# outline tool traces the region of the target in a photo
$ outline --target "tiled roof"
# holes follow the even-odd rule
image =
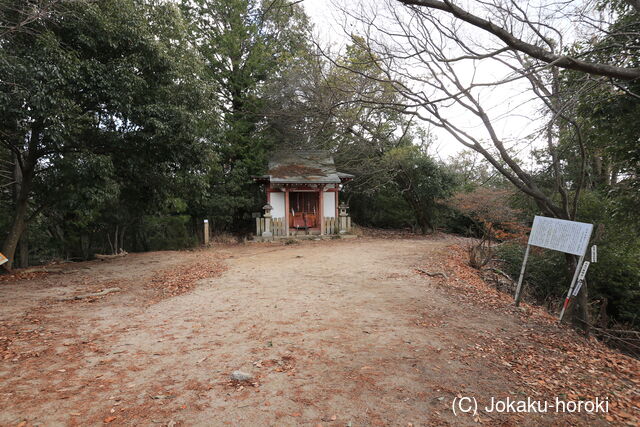
[[[342,179],[353,178],[353,175],[342,173],[336,171],[333,158],[329,151],[321,150],[305,150],[303,151],[283,151],[274,153],[269,160],[267,174],[259,178],[268,179],[272,183],[340,183]]]

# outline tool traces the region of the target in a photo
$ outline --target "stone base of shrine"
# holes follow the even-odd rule
[[[299,240],[320,240],[343,239],[351,239],[359,237],[354,234],[333,234],[329,235],[309,234],[304,234],[300,233],[295,235],[285,236],[273,236],[269,237],[263,236],[255,236],[251,241],[255,242],[276,241]]]

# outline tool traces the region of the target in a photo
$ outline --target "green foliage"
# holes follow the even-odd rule
[[[596,233],[601,234],[596,241],[598,248],[598,262],[589,267],[589,275],[590,297],[599,300],[605,298],[609,301],[607,308],[609,316],[619,321],[640,325],[640,319],[638,315],[640,307],[640,237],[637,233],[638,223],[622,221],[611,213],[615,206],[611,199],[596,191],[585,192],[581,199],[578,220],[597,224],[602,231]]]
[[[591,266],[588,274],[589,298],[600,303],[607,299],[607,313],[613,320],[638,325],[637,313],[640,309],[640,213],[640,146],[639,142],[640,123],[637,119],[640,113],[640,81],[594,81],[577,72],[564,70],[559,92],[566,106],[564,114],[570,116],[576,125],[559,130],[562,169],[574,191],[580,179],[582,149],[586,157],[584,166],[586,170],[585,188],[578,201],[577,220],[594,223],[599,226],[597,242],[599,249],[599,261]],[[577,43],[572,52],[587,60],[612,62],[629,67],[640,67],[636,40],[640,27],[640,14],[625,1],[600,2],[601,9],[615,17],[615,21],[604,36]],[[576,126],[580,129],[582,148],[570,141],[577,137]],[[549,179],[546,185],[554,185]]]
[[[198,242],[191,229],[191,218],[186,215],[179,215],[177,216],[145,216],[138,230],[139,238],[144,239],[144,248],[147,250],[177,250],[192,247]]]
[[[410,227],[414,229],[415,223],[415,218],[411,208],[398,190],[397,186],[393,183],[382,187],[371,193],[353,192],[347,190],[345,194],[349,201],[350,214],[356,223],[360,225],[372,227],[397,229]]]
[[[21,170],[22,194],[2,193],[4,199],[25,200],[30,211],[20,214],[23,220],[47,222],[53,238],[62,243],[63,256],[88,256],[87,250],[67,250],[87,246],[78,242],[100,229],[107,233],[115,226],[122,230],[133,227],[146,214],[176,211],[170,202],[181,189],[176,186],[180,177],[195,170],[206,171],[206,147],[201,138],[201,112],[208,104],[207,89],[198,75],[203,67],[187,42],[186,25],[178,8],[171,4],[152,5],[132,0],[107,0],[99,2],[60,2],[60,6],[48,19],[36,21],[29,30],[5,35],[0,60],[0,72],[4,75],[0,91],[3,147],[13,152]],[[5,230],[21,229],[15,219]]]
[[[283,71],[307,54],[309,47],[309,22],[301,7],[286,0],[277,0],[266,3],[252,0],[197,0],[182,2],[182,8],[189,21],[190,38],[197,47],[205,65],[202,77],[210,84],[216,103],[209,117],[203,120],[206,129],[204,137],[211,144],[220,167],[207,176],[207,188],[210,204],[204,208],[212,219],[215,229],[240,229],[250,226],[250,213],[261,205],[262,200],[250,177],[262,173],[266,162],[266,154],[272,147],[273,139],[265,129],[265,105],[263,93],[265,87],[280,76]]]
[[[30,252],[70,258],[83,258],[122,246],[136,250],[165,247],[183,247],[193,240],[193,224],[186,228],[185,218],[211,218],[213,230],[240,230],[252,226],[249,213],[263,202],[250,176],[263,172],[265,156],[274,141],[265,120],[264,88],[303,57],[309,57],[309,23],[301,7],[286,0],[264,3],[250,0],[220,1],[151,2],[134,0],[52,1],[56,5],[21,29],[1,33],[0,68],[0,139],[2,219],[0,229],[7,251],[13,251],[26,222],[41,239]],[[0,15],[10,22],[18,22],[30,5],[1,2]],[[24,185],[12,185],[14,159],[12,153],[16,153]],[[19,202],[27,208],[19,212]],[[159,231],[164,226],[176,229]]]
[[[414,145],[410,145],[393,149],[387,152],[383,161],[388,164],[388,168],[394,171],[393,178],[399,192],[413,210],[416,225],[422,233],[435,232],[436,220],[440,213],[440,206],[439,201],[450,196],[456,184],[455,176],[445,167],[428,156],[425,151]]]
[[[442,212],[442,228],[448,232],[468,237],[480,238],[485,234],[485,230],[483,226],[472,220],[469,216],[462,213],[458,210],[450,207],[444,206]]]
[[[616,207],[610,213],[622,219],[640,224],[640,141],[640,130],[640,81],[611,81],[593,82],[576,72],[564,71],[561,89],[570,113],[580,126],[587,156],[587,188],[599,190],[610,198]],[[640,52],[637,42],[637,35],[640,31],[640,14],[626,1],[601,2],[600,7],[608,13],[610,8],[616,19],[603,37],[574,45],[574,50],[587,60],[604,61],[614,61],[627,67],[640,67]],[[564,147],[566,168],[572,179],[576,179],[579,166],[578,153]],[[567,131],[561,133],[561,139]]]
[[[524,283],[527,294],[532,296],[537,303],[561,302],[566,294],[571,278],[563,267],[564,263],[564,256],[558,252],[534,248],[530,253],[527,265]],[[503,269],[513,278],[518,279],[524,256],[525,246],[515,242],[500,244],[496,249],[497,258],[503,260]]]
[[[367,191],[361,191],[364,186],[346,189],[346,196],[349,201],[351,215],[356,223],[367,226],[386,228],[404,228],[408,227],[417,232],[428,233],[433,231],[447,220],[451,214],[450,210],[440,202],[452,193],[456,183],[455,176],[443,165],[436,162],[416,146],[411,146],[392,149],[379,159],[382,170],[390,171],[379,176],[377,185]]]

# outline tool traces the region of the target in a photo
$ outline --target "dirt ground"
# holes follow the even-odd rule
[[[574,357],[587,342],[532,309],[505,309],[509,301],[469,286],[471,279],[458,278],[449,258],[460,239],[438,236],[427,239],[364,238],[349,240],[313,241],[290,245],[271,243],[219,246],[207,250],[132,254],[119,259],[62,265],[61,272],[24,274],[0,279],[0,426],[102,425],[169,426],[266,426],[475,425],[578,425],[635,424],[638,420],[638,363],[601,347],[589,361]],[[511,414],[505,415],[480,410],[476,415],[453,414],[451,402],[462,397],[476,397],[481,410],[493,397],[501,399],[552,398],[549,393],[569,382],[572,390],[560,398],[595,398],[594,391],[602,390],[617,409],[614,419],[608,415]],[[579,370],[547,369],[544,361],[562,361],[573,357]],[[101,297],[67,299],[115,286],[121,290]],[[234,369],[252,374],[252,381],[240,383],[229,380]],[[445,272],[446,277],[422,275],[417,269]],[[536,369],[546,370],[543,379],[531,378]],[[565,348],[554,348],[556,342],[567,343]],[[545,389],[539,381],[553,383]]]

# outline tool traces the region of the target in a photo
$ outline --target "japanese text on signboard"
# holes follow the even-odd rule
[[[564,220],[539,216],[535,216],[532,229],[529,238],[528,244],[531,245],[559,251],[581,256],[585,254],[593,228],[592,224]]]

